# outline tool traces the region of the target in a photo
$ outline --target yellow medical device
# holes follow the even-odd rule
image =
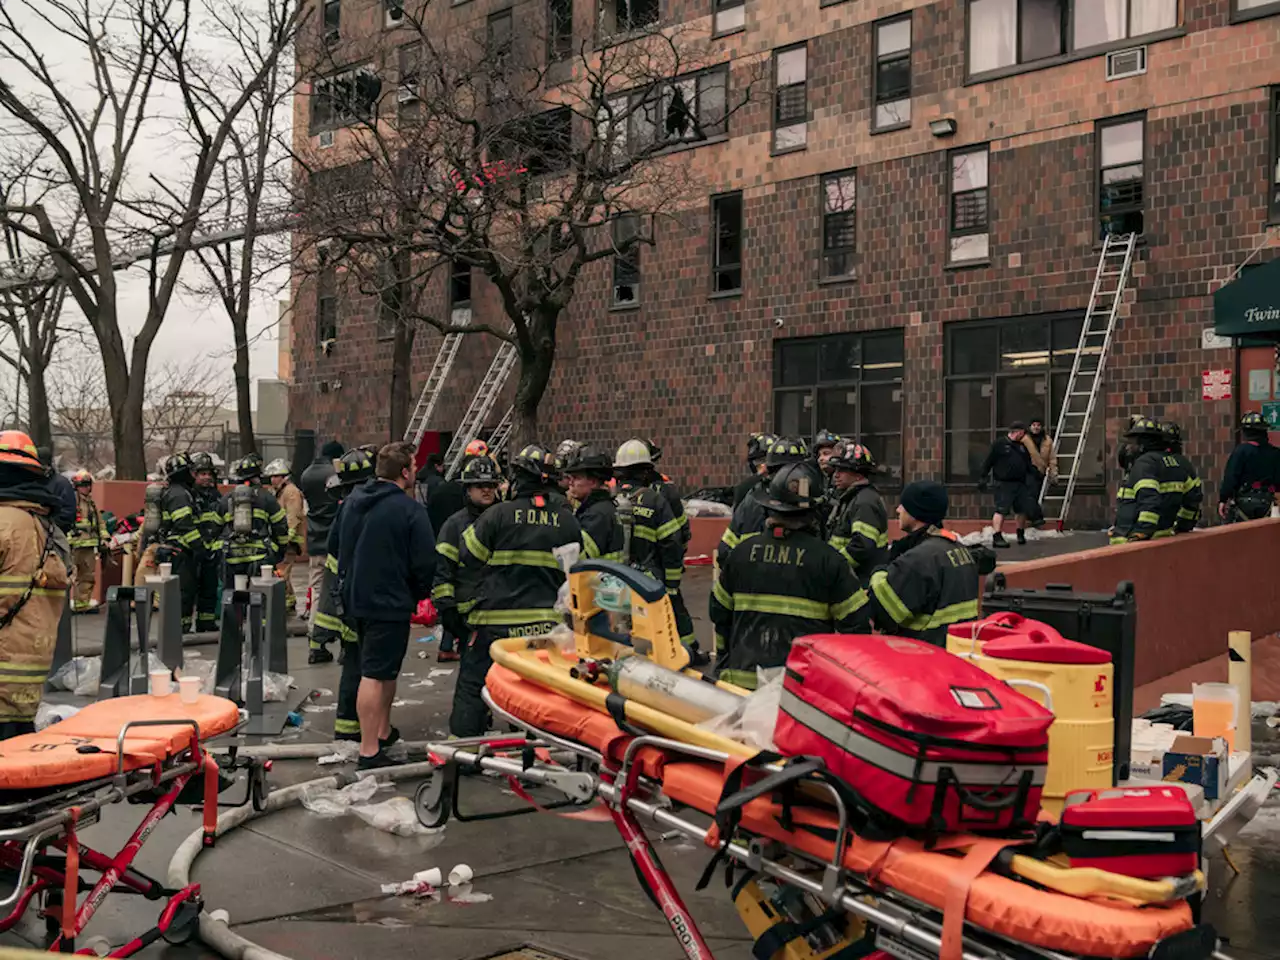
[[[639,570],[617,562],[601,560],[583,560],[574,565],[569,571],[570,607],[577,656],[584,660],[612,660],[631,651],[671,670],[682,670],[689,664],[689,653],[680,641],[672,606],[663,584]]]

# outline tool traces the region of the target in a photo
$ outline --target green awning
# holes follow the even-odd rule
[[[1243,273],[1234,281],[1219,289],[1214,295],[1214,332],[1219,335],[1236,337],[1280,332],[1280,259],[1273,259]]]

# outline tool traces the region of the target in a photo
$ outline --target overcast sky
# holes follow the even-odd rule
[[[223,371],[227,382],[231,382],[232,340],[230,323],[218,300],[180,290],[173,299],[150,356],[153,369],[168,362],[179,363],[201,357],[212,357]],[[144,138],[134,147],[128,181],[145,185],[151,177],[182,188],[191,141],[166,118],[180,114],[180,105],[171,91],[157,99],[151,112],[158,118],[148,123]],[[23,0],[2,0],[21,26],[23,34],[44,54],[64,91],[81,91],[92,100],[87,67],[79,49],[25,9]],[[258,288],[250,319],[251,351],[251,374],[254,380],[277,376],[277,300],[287,296],[288,270],[279,270]],[[145,270],[137,268],[121,272],[118,305],[127,349],[146,315],[148,289]],[[194,284],[205,280],[203,270],[192,254],[187,255],[182,278]],[[0,72],[17,87],[28,86],[18,69],[0,57]],[[10,408],[14,385],[7,369],[0,376],[6,409]],[[231,51],[208,43],[208,32],[202,32],[212,60],[228,57]],[[279,121],[287,131],[292,116],[288,103],[279,110]],[[79,311],[69,297],[65,315],[79,317]],[[13,130],[8,117],[0,117],[0,123]],[[29,0],[40,7],[43,0]],[[256,387],[252,395],[256,406]]]

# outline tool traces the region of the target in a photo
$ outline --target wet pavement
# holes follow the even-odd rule
[[[382,960],[398,956],[453,960],[494,957],[531,944],[551,957],[528,951],[509,960],[675,960],[683,955],[660,915],[639,887],[622,843],[612,825],[536,814],[501,820],[449,822],[439,834],[398,838],[348,815],[328,820],[295,805],[234,831],[196,861],[193,878],[202,884],[208,909],[227,909],[234,930],[267,948],[303,960]],[[1208,865],[1212,888],[1203,915],[1231,940],[1225,952],[1239,960],[1280,957],[1280,803],[1268,808],[1231,849],[1240,876],[1219,859]],[[718,959],[748,960],[751,944],[719,878],[701,893],[692,889],[708,858],[707,850],[675,838],[656,840],[662,858]],[[440,738],[444,733],[457,666],[436,663],[435,644],[416,629],[402,677],[394,720],[409,740]],[[325,692],[307,705],[304,728],[286,734],[287,742],[324,743],[331,738],[338,665],[306,666],[304,641],[292,640],[289,650],[296,685]],[[476,874],[469,896],[430,898],[382,895],[380,885],[402,881],[432,866],[447,871],[458,862],[470,865]],[[119,943],[155,922],[158,906],[138,899],[110,898],[88,931]],[[163,819],[138,858],[140,868],[162,878],[174,849],[199,823],[189,810]],[[144,808],[118,805],[84,833],[87,844],[114,851],[136,825]],[[521,805],[500,780],[477,778],[464,781],[463,807],[473,813],[491,813]],[[705,613],[710,568],[692,568],[685,589],[700,637],[710,640]],[[317,765],[314,761],[278,762],[271,778],[276,787],[354,768]],[[212,957],[206,947],[155,944],[140,956],[181,960]],[[39,922],[0,936],[0,946],[40,942]],[[101,617],[78,620],[87,636]],[[411,797],[415,784],[406,784],[396,792]],[[1258,736],[1274,736],[1264,725]]]

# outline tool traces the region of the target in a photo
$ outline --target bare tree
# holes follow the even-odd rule
[[[425,325],[445,333],[487,333],[513,345],[520,361],[515,403],[517,440],[536,436],[538,408],[553,369],[559,325],[585,268],[652,243],[655,219],[679,216],[706,197],[706,186],[684,147],[724,135],[729,118],[753,100],[765,73],[762,58],[730,70],[718,52],[687,28],[641,24],[609,24],[609,28],[646,27],[598,50],[586,39],[576,59],[558,28],[491,18],[481,34],[437,29],[435,8],[403,7],[416,42],[392,51],[394,64],[369,51],[370,64],[337,72],[322,40],[308,47],[301,67],[309,81],[312,131],[349,126],[337,171],[325,154],[299,150],[296,160],[306,242],[294,243],[299,270],[317,275],[321,299],[336,267],[380,303],[380,316],[395,329],[390,416],[393,435],[403,431],[409,408],[408,369],[416,329]],[[460,279],[475,270],[493,286],[504,317],[484,323],[443,296],[437,274]],[[345,44],[347,64],[362,59]]]
[[[72,356],[58,359],[48,368],[48,382],[52,439],[51,448],[57,453],[60,442],[69,444],[77,464],[95,471],[112,461],[112,420],[107,391],[101,366],[88,352],[76,352]]]
[[[211,447],[216,429],[224,425],[228,406],[235,395],[235,388],[223,376],[218,364],[208,358],[196,358],[188,361],[163,363],[156,367],[148,387],[149,404],[144,410],[145,445],[148,451],[169,455],[182,451]]]
[[[147,362],[176,288],[185,257],[197,240],[209,183],[215,177],[234,123],[289,48],[300,21],[301,0],[209,0],[193,11],[192,0],[15,0],[0,7],[0,55],[8,65],[0,83],[0,116],[7,114],[19,134],[42,144],[66,187],[61,195],[33,205],[0,208],[0,219],[12,229],[42,244],[49,262],[91,327],[100,350],[112,421],[111,429],[120,477],[140,480],[145,474],[143,415]],[[153,177],[149,195],[127,175],[138,146],[171,122],[158,107],[165,96],[172,100],[195,148],[181,175],[170,185]],[[132,262],[146,265],[149,303],[140,327],[127,349],[118,309],[117,269]],[[51,64],[80,58],[87,67],[87,91],[74,90]],[[69,206],[83,212],[86,247],[73,247],[65,233]],[[228,54],[214,60],[202,55],[215,40]]]

